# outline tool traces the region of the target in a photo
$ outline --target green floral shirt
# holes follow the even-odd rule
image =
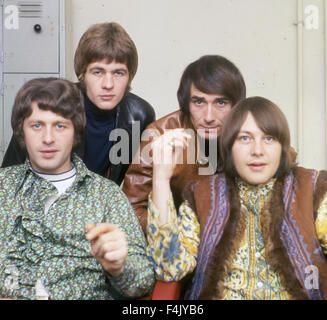
[[[51,183],[32,172],[28,159],[23,165],[0,169],[0,297],[5,297],[21,299],[35,299],[35,287],[37,280],[41,280],[44,286],[48,291],[50,299],[112,299],[119,296],[128,297],[138,297],[146,295],[151,291],[154,284],[154,276],[152,267],[147,258],[145,250],[146,242],[137,218],[132,209],[126,197],[116,184],[88,170],[78,157],[74,155],[73,160],[77,172],[75,182],[55,202],[50,208],[47,214],[44,213],[45,200],[49,197],[56,194],[57,190]],[[91,245],[85,236],[87,223],[100,223],[109,222],[118,225],[126,234],[129,249],[124,268],[124,272],[118,277],[114,278],[104,272],[102,267],[91,254]]]

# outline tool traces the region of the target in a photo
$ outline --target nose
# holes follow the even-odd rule
[[[215,120],[215,115],[213,111],[213,106],[212,108],[211,104],[208,104],[207,109],[206,107],[205,113],[204,120],[209,124],[215,121],[216,119]]]
[[[113,78],[111,74],[110,73],[106,73],[103,78],[102,83],[102,87],[106,89],[111,89],[113,86]]]
[[[53,129],[51,127],[47,127],[46,129],[45,127],[43,134],[42,139],[43,137],[43,143],[48,144],[52,144],[54,141],[54,136]]]
[[[263,143],[261,139],[254,139],[252,145],[252,155],[259,156],[263,155]]]

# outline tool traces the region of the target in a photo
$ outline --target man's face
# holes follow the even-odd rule
[[[34,102],[32,104],[32,114],[24,120],[23,128],[26,148],[33,169],[40,173],[53,174],[62,173],[71,170],[71,161],[70,161],[74,138],[74,127],[72,121],[50,111],[46,111],[39,109],[38,104]]]
[[[219,136],[222,125],[225,117],[230,111],[232,106],[230,101],[225,97],[221,95],[217,94],[207,94],[199,91],[192,83],[190,93],[190,108],[191,120],[195,130],[198,130],[199,135],[206,139],[215,139]]]
[[[235,168],[240,177],[247,183],[254,185],[265,183],[274,176],[278,169],[281,157],[282,147],[279,141],[275,138],[264,133],[258,126],[251,113],[249,113],[241,128],[239,133],[232,147],[232,156]]]
[[[84,80],[87,95],[91,102],[100,109],[107,110],[112,110],[118,105],[126,92],[129,81],[129,72],[126,65],[122,63],[118,63],[114,61],[108,64],[106,59],[98,62],[94,62],[89,64],[85,73]]]

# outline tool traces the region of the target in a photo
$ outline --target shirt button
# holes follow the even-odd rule
[[[263,287],[263,283],[262,282],[258,282],[257,286],[259,287],[257,288],[262,288]]]

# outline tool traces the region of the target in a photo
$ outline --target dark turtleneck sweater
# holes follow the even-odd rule
[[[83,93],[86,116],[85,148],[85,157],[84,161],[88,169],[103,176],[106,176],[108,168],[110,164],[109,156],[109,152],[113,142],[108,140],[111,132],[115,127],[116,111],[116,107],[112,110],[101,110],[92,103],[84,93]]]

